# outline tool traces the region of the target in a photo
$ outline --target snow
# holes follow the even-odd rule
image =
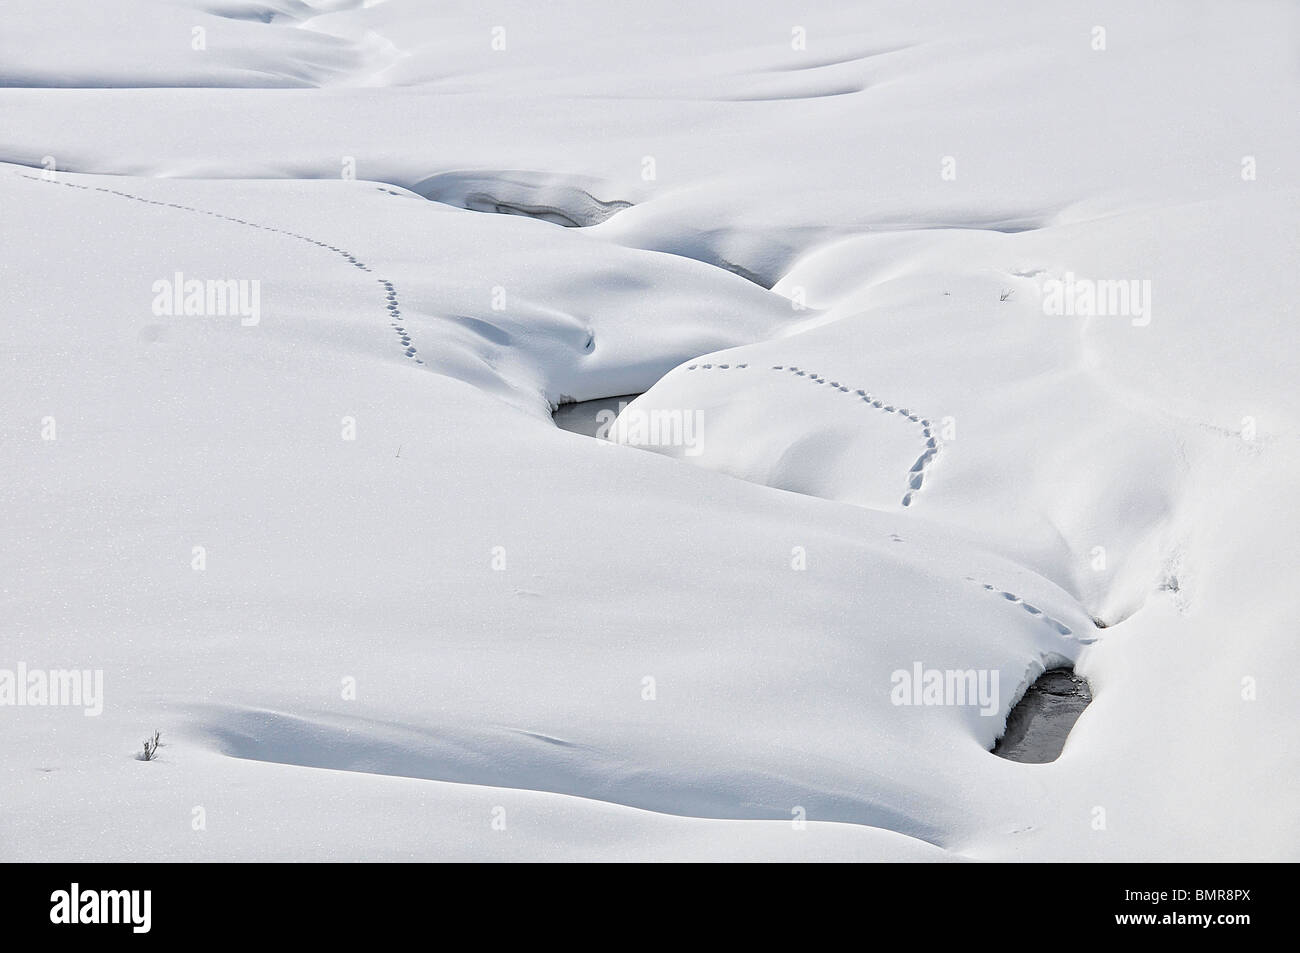
[[[1294,665],[1297,371],[1290,331],[1298,296],[1296,11],[1282,2],[1188,14],[1179,4],[958,4],[711,3],[686,15],[666,4],[578,5],[128,1],[106,22],[97,4],[13,2],[0,13],[0,289],[1,666],[104,671],[104,710],[1,706],[0,859],[643,859],[1031,860],[1296,859],[1297,697],[1283,679]],[[988,753],[1027,684],[1058,663],[1087,676],[1094,698],[1052,764],[1013,764]],[[891,673],[914,666],[997,673],[999,709],[892,704]],[[260,282],[260,315],[156,315],[153,286],[175,277]],[[1066,279],[1150,282],[1147,314],[1045,314],[1044,295]],[[603,441],[556,428],[555,406],[638,393]],[[636,429],[673,418],[701,424],[696,442]],[[165,745],[153,763],[132,756],[155,729]]]

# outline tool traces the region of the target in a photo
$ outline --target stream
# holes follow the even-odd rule
[[[992,749],[992,753],[1009,760],[1025,763],[1046,763],[1057,760],[1074,724],[1093,698],[1086,680],[1067,669],[1054,669],[1045,672],[1033,683],[1009,714],[1005,733]]]

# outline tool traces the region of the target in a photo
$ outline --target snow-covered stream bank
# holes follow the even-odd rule
[[[1001,734],[991,753],[1012,761],[1037,764],[1052,762],[1060,756],[1073,726],[1093,698],[1086,680],[1067,669],[1052,668],[1042,674],[1029,685],[1006,716]],[[648,441],[655,446],[671,446],[675,438],[690,438],[693,429],[680,413],[661,420],[640,421],[636,439],[628,439],[633,431],[628,419],[639,414],[635,409],[623,416],[638,393],[560,405],[553,414],[559,429],[603,440],[614,440],[632,446],[642,445]],[[1073,636],[1071,631],[1012,593],[995,593],[1043,619],[1064,635]],[[687,365],[687,370],[711,366],[698,363]],[[910,412],[902,408],[896,411],[906,417]],[[848,390],[833,381],[832,388]],[[870,403],[872,396],[863,394],[862,399]],[[985,584],[982,589],[994,590],[993,586]],[[825,383],[814,376],[813,383]]]

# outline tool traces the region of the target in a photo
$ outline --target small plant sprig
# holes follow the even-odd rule
[[[156,730],[151,738],[144,739],[142,753],[139,760],[148,761],[156,760],[157,751],[161,744],[160,737],[160,731]]]

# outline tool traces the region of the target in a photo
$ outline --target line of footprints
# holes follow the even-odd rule
[[[114,195],[146,204],[206,215],[253,228],[279,234],[296,239],[335,253],[351,265],[365,272],[372,272],[371,268],[344,249],[295,232],[254,222],[212,211],[179,204],[153,200],[129,193],[104,187],[96,187],[24,173],[16,173],[21,177],[35,181],[65,186],[71,188]],[[417,357],[417,350],[412,344],[410,335],[400,322],[401,313],[396,291],[392,282],[382,278],[378,281],[385,287],[387,311],[390,317],[390,325],[394,330],[403,349],[404,356],[418,364],[424,364],[423,360]]]
[[[908,507],[923,483],[925,473],[938,454],[939,444],[932,431],[931,421],[908,409],[889,404],[863,389],[854,389],[837,381],[829,381],[824,377],[794,366],[773,365],[771,370],[788,372],[817,384],[830,387],[836,391],[858,397],[863,403],[887,413],[896,414],[920,427],[926,450],[909,471],[909,489],[902,502]],[[980,586],[983,590],[1000,597],[1008,603],[1019,607],[1032,616],[1037,618],[1059,635],[1074,638],[1084,644],[1089,644],[1096,639],[1076,637],[1071,628],[1015,594],[978,581],[974,577],[966,576],[967,580]],[[740,370],[749,368],[748,363],[730,364],[698,363],[686,366],[688,371],[703,370]],[[894,540],[901,543],[902,538],[894,535]]]
[[[1038,618],[1059,634],[1068,637],[1075,637],[1073,632],[1066,624],[1048,615],[1037,607],[1025,601],[1016,594],[998,589],[992,585],[983,583],[971,576],[965,576],[966,580],[980,586],[984,590],[1005,600],[1013,605],[1018,605],[1029,614]],[[1076,637],[1082,644],[1090,644],[1097,639]]]
[[[886,413],[895,414],[919,426],[925,449],[908,472],[908,488],[901,502],[904,507],[910,506],[923,485],[926,474],[939,454],[939,443],[933,432],[931,421],[907,408],[888,403],[864,389],[856,389],[836,381],[828,381],[826,377],[796,366],[772,365],[771,370],[787,372],[817,384],[860,399],[865,404]],[[698,363],[687,366],[687,371],[745,369],[749,364],[708,364]]]

